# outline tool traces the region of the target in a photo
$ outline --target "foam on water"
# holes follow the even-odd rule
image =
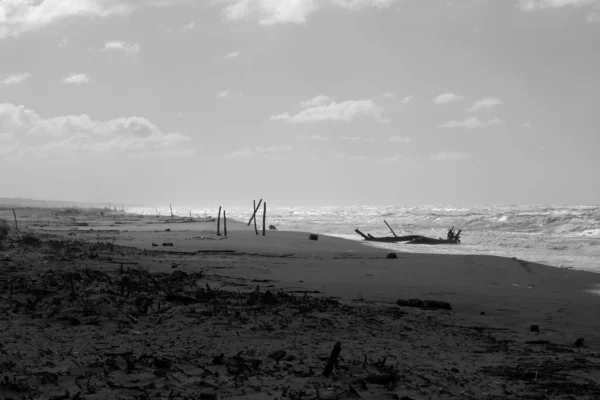
[[[463,230],[461,246],[443,245],[431,246],[400,243],[368,243],[373,246],[399,251],[428,253],[465,254],[481,254],[513,257],[560,267],[574,268],[600,272],[600,206],[531,206],[513,205],[509,206],[482,206],[462,207],[428,206],[411,207],[393,206],[313,207],[268,207],[268,223],[276,225],[280,230],[304,231],[324,234],[362,241],[361,237],[354,233],[354,229],[358,228],[375,236],[389,236],[390,232],[383,222],[384,219],[392,226],[398,235],[417,234],[433,237],[445,237],[448,229],[453,226]],[[251,214],[250,207],[227,207],[227,215],[235,219],[248,220]],[[206,207],[188,203],[173,210],[177,215],[188,215],[189,211],[203,215]],[[142,207],[130,211],[151,214],[155,213],[154,207]],[[169,214],[168,206],[159,209],[164,215]],[[212,208],[207,210],[209,215],[216,216],[216,211]]]

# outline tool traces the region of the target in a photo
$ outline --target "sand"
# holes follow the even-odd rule
[[[600,274],[555,268],[511,258],[397,253],[397,259],[386,259],[387,252],[358,242],[320,235],[317,241],[308,240],[308,233],[273,231],[257,234],[243,222],[227,220],[228,237],[216,237],[216,222],[168,223],[168,219],[79,210],[17,209],[22,235],[30,234],[42,242],[37,245],[25,245],[13,231],[12,242],[0,252],[2,296],[0,300],[1,362],[7,380],[0,389],[17,399],[46,393],[34,388],[45,375],[45,391],[82,398],[195,398],[217,394],[221,398],[372,398],[599,398],[598,386],[600,297],[589,293],[600,285]],[[398,298],[448,301],[453,310],[429,310],[395,305]],[[329,353],[338,340],[343,348],[330,377],[321,376]],[[74,283],[48,285],[48,274],[78,273],[84,277]],[[131,296],[124,296],[123,276],[134,283],[153,275],[157,285],[136,286]],[[94,313],[83,315],[81,303],[93,298],[118,298],[94,304]],[[144,296],[155,301],[144,314],[135,302]],[[90,388],[81,383],[94,372],[103,374]],[[200,293],[207,285],[217,294],[206,303]],[[268,357],[278,350],[287,352],[280,362]],[[247,302],[259,285],[257,303]],[[0,217],[10,221],[13,211],[5,210]],[[577,338],[585,338],[583,347],[573,347]],[[45,281],[48,293],[38,291]],[[31,307],[32,300],[47,308]]]

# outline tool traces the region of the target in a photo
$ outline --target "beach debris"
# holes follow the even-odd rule
[[[157,247],[158,245],[158,244],[153,242],[152,245],[153,247]]]
[[[171,242],[165,242],[161,244],[163,245],[162,246],[172,247],[173,245],[173,243]]]
[[[530,331],[538,334],[540,333],[540,329],[538,325],[532,324],[530,327]]]
[[[448,310],[452,310],[450,303],[444,301],[432,300],[410,299],[406,300],[400,299],[396,303],[397,305],[405,307],[412,307],[419,308],[427,310],[435,310],[439,309]]]
[[[336,342],[332,350],[328,360],[325,368],[322,374],[326,377],[329,377],[331,374],[335,365],[337,364],[338,360],[337,360],[339,355],[341,351],[341,344],[338,340],[338,342]]]
[[[386,255],[386,259],[398,259],[397,254],[392,252],[393,253],[389,253]]]
[[[260,303],[262,304],[271,305],[275,305],[279,303],[279,301],[275,295],[269,290],[266,290],[268,291],[264,293],[260,299]]]
[[[171,230],[172,229],[168,228],[163,231],[167,232],[170,232]]]
[[[358,229],[354,231],[367,241],[384,242],[392,243],[405,242],[412,244],[429,244],[433,245],[440,244],[460,244],[460,233],[463,231],[459,230],[455,235],[453,228],[449,231],[446,239],[438,238],[438,239],[426,237],[421,235],[414,235],[398,236],[392,231],[395,236],[389,237],[375,237],[370,234],[365,234]]]
[[[317,241],[319,238],[320,237],[316,234],[309,234],[309,240]]]
[[[263,204],[263,221],[262,232],[262,236],[265,236],[266,234],[266,218],[267,208],[267,204],[265,201]]]
[[[269,225],[269,230],[277,230],[276,226],[274,225]]]
[[[579,347],[584,347],[584,338],[579,338],[575,341],[574,346],[574,347],[581,348]]]
[[[284,350],[278,350],[268,355],[268,358],[270,358],[278,362],[285,358],[287,354],[288,353]]]
[[[221,212],[222,208],[220,205],[219,207],[217,221],[217,231],[216,236],[221,236],[220,230]]]

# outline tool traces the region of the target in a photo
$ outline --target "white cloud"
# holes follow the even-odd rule
[[[229,53],[224,56],[224,59],[232,59],[238,57],[240,55],[240,51],[234,51]]]
[[[305,108],[316,107],[318,107],[326,105],[333,103],[333,100],[327,96],[323,95],[318,95],[313,98],[304,102],[301,103],[301,106]]]
[[[21,83],[30,78],[31,74],[27,72],[26,73],[16,74],[5,77],[0,83],[8,85],[12,85]]]
[[[92,80],[85,74],[71,74],[63,79],[62,82],[64,84],[74,84],[78,85],[85,84],[89,83]]]
[[[247,148],[235,150],[229,153],[225,154],[225,159],[232,159],[246,157],[258,157],[266,159],[281,159],[279,154],[293,151],[293,147],[289,145],[285,144],[283,145],[260,145],[253,148]]]
[[[473,112],[485,109],[489,109],[497,106],[502,104],[502,101],[496,98],[488,97],[482,99],[475,102],[470,108],[465,111],[469,112]]]
[[[85,16],[105,17],[110,15],[121,14],[126,14],[132,11],[134,7],[131,2],[119,0],[74,0],[70,1],[62,0],[47,0],[43,1],[35,0],[2,0],[0,3],[0,39],[10,36],[17,36],[25,32],[40,29],[58,20],[70,17]]]
[[[409,157],[402,155],[396,155],[382,159],[377,160],[376,162],[381,163],[398,163],[396,162],[404,161],[409,159]]]
[[[415,96],[405,96],[407,97],[403,97],[401,101],[402,104],[407,104],[413,100]]]
[[[444,104],[460,100],[464,98],[463,96],[452,93],[445,93],[437,96],[433,101],[437,104]]]
[[[588,23],[600,23],[600,14],[595,12],[589,13],[586,19]]]
[[[23,150],[23,153],[37,156],[58,155],[66,150],[85,152],[104,153],[118,151],[141,153],[173,155],[171,154],[188,155],[195,153],[187,145],[191,138],[176,132],[164,133],[155,125],[143,117],[120,117],[105,121],[95,121],[87,115],[68,115],[49,118],[44,118],[31,109],[8,103],[0,103],[0,135],[22,140],[34,140],[35,144]]]
[[[350,10],[357,10],[368,7],[377,8],[385,8],[392,4],[397,0],[217,0],[225,5],[224,12],[225,18],[231,20],[258,20],[260,24],[265,25],[288,23],[304,24],[310,14],[325,6],[331,6],[344,8]]]
[[[472,154],[459,152],[440,152],[431,156],[430,158],[435,161],[458,160],[465,160],[471,158],[472,158]]]
[[[499,125],[504,123],[504,121],[498,118],[494,118],[487,121],[482,121],[477,117],[469,117],[462,121],[455,121],[457,120],[450,121],[444,124],[439,126],[439,128],[459,128],[474,129],[483,127],[487,127],[495,125]]]
[[[390,99],[396,98],[396,94],[393,92],[385,92],[383,95],[383,97]]]
[[[191,21],[191,22],[185,24],[181,26],[180,30],[183,31],[187,31],[191,30],[195,28],[196,23],[195,21]]]
[[[413,139],[409,137],[402,137],[394,135],[389,137],[388,141],[394,143],[408,143],[413,141]]]
[[[342,140],[357,143],[374,143],[375,139],[370,137],[366,137],[354,136],[351,137],[347,136],[343,136],[339,138]]]
[[[318,141],[325,142],[331,141],[331,138],[322,136],[320,135],[311,135],[307,136],[298,136],[299,139],[304,140]]]
[[[600,0],[520,0],[518,5],[522,10],[527,11],[532,11],[544,9],[556,8],[560,8],[570,6],[582,6],[594,4],[600,4]]]
[[[222,90],[224,91],[217,92],[216,96],[219,98],[224,98],[228,96],[230,92],[230,89],[226,89],[228,90]]]
[[[358,118],[371,118],[381,123],[388,122],[384,117],[384,107],[377,105],[372,99],[364,100],[337,102],[331,102],[330,104],[307,108],[294,115],[287,113],[278,114],[270,117],[271,120],[281,120],[292,123],[303,123],[321,121],[326,121],[351,122]]]
[[[141,50],[141,46],[138,44],[129,44],[123,41],[107,41],[104,45],[104,50],[117,50],[122,51],[129,55],[133,55],[137,53]]]

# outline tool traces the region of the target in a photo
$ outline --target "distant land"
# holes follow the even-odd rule
[[[16,208],[29,207],[36,208],[58,208],[69,207],[92,208],[102,208],[110,205],[112,207],[116,205],[119,210],[122,204],[115,204],[107,202],[80,202],[68,201],[46,200],[40,200],[24,198],[4,198],[0,197],[0,208],[10,208],[8,207]],[[131,204],[126,206],[132,206]]]

